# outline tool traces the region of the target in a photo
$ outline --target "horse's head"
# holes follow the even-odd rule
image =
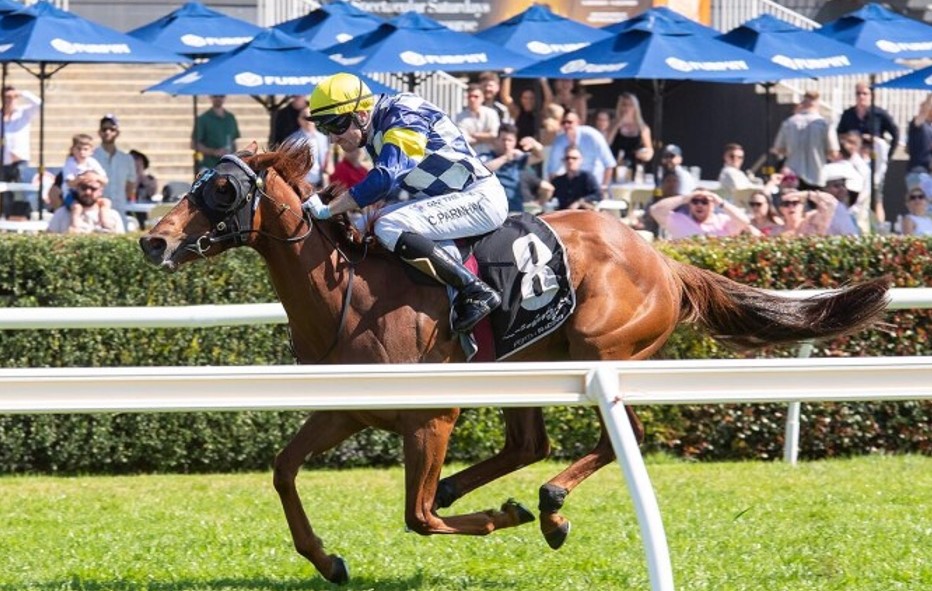
[[[215,168],[206,170],[199,175],[190,190],[174,208],[140,239],[140,246],[150,262],[172,271],[193,260],[210,257],[236,246],[253,245],[263,236],[289,243],[303,229],[310,230],[302,218],[300,207],[301,197],[309,188],[303,178],[313,163],[313,154],[304,143],[290,143],[277,152],[255,155],[257,147],[254,142],[247,151],[225,156]]]

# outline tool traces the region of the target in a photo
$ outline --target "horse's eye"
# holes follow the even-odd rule
[[[211,210],[225,212],[231,210],[237,202],[238,192],[238,185],[229,178],[221,178],[214,182],[208,183],[203,192],[203,198],[205,206]]]

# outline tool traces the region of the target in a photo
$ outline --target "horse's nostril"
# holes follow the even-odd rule
[[[141,248],[149,260],[154,263],[159,263],[162,261],[167,245],[166,241],[162,238],[146,236],[139,239],[139,243]]]

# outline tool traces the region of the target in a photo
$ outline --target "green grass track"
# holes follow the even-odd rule
[[[932,590],[932,457],[865,457],[801,464],[794,468],[778,463],[687,463],[660,458],[647,460],[664,519],[677,589],[685,591]],[[333,589],[294,551],[269,473],[205,476],[69,477],[0,477],[0,591],[298,591]],[[546,546],[535,523],[483,537],[422,537],[404,531],[402,470],[303,471],[298,482],[310,520],[330,551],[344,556],[351,570],[350,590],[501,590],[520,591],[565,590],[604,591],[650,589],[638,524],[618,465],[612,465],[579,487],[567,500],[564,512],[574,525],[566,546],[556,553]],[[537,464],[460,500],[453,508],[465,512],[493,507],[513,496],[536,509],[537,487],[563,468],[560,464]]]

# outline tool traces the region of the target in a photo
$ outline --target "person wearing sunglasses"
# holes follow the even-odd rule
[[[383,246],[455,290],[451,326],[454,331],[465,333],[501,304],[501,296],[437,243],[491,232],[502,225],[508,214],[507,197],[501,183],[478,158],[455,123],[436,106],[415,94],[375,95],[359,77],[345,72],[324,78],[309,97],[309,118],[345,152],[363,147],[372,159],[373,167],[357,185],[340,193],[326,205],[316,193],[308,197],[302,208],[313,218],[320,219],[377,204],[382,206],[370,216],[364,214],[359,223],[371,222],[375,236]],[[405,200],[396,200],[402,190],[409,197]]]
[[[900,130],[890,113],[873,102],[871,86],[867,81],[858,81],[855,86],[855,104],[842,112],[836,130],[839,139],[850,133],[856,133],[861,139],[862,156],[868,164],[873,158],[873,200],[871,207],[881,222],[884,218],[882,193],[888,164],[892,161],[900,139]],[[869,174],[864,178],[872,178]]]
[[[767,191],[760,190],[753,193],[747,201],[748,210],[751,225],[758,229],[763,236],[770,236],[779,233],[780,229],[783,225],[783,221],[776,213],[769,195]]]
[[[104,207],[103,203],[109,201],[103,197],[103,189],[107,182],[107,178],[92,169],[78,174],[73,183],[74,206],[62,205],[57,208],[49,222],[46,232],[53,233],[104,233],[121,234],[125,233],[125,226],[119,213],[111,207]]]
[[[901,228],[903,235],[909,235],[932,236],[932,219],[928,214],[928,205],[929,201],[928,197],[921,187],[917,187],[908,191],[906,198],[906,203],[908,212],[902,216]]]
[[[573,111],[568,111],[563,114],[561,121],[562,132],[557,135],[551,146],[545,166],[545,177],[552,181],[555,177],[566,172],[564,156],[567,149],[572,146],[577,147],[582,155],[581,169],[591,173],[598,181],[602,187],[607,187],[613,178],[616,164],[616,159],[612,154],[604,136],[596,128],[583,124],[583,120],[579,114]]]
[[[786,237],[819,235],[823,236],[831,234],[830,227],[838,211],[839,203],[838,199],[826,191],[810,190],[798,190],[781,194],[778,209],[784,222],[783,226],[776,229],[773,234]],[[848,229],[857,229],[846,208],[842,215],[847,216]],[[810,204],[814,207],[807,211],[806,204]]]
[[[649,212],[665,232],[669,239],[678,239],[696,236],[734,236],[744,232],[754,235],[760,235],[759,231],[751,225],[748,216],[740,209],[714,193],[700,189],[688,194],[665,198],[650,207]],[[684,206],[688,209],[688,214],[676,210]]]

